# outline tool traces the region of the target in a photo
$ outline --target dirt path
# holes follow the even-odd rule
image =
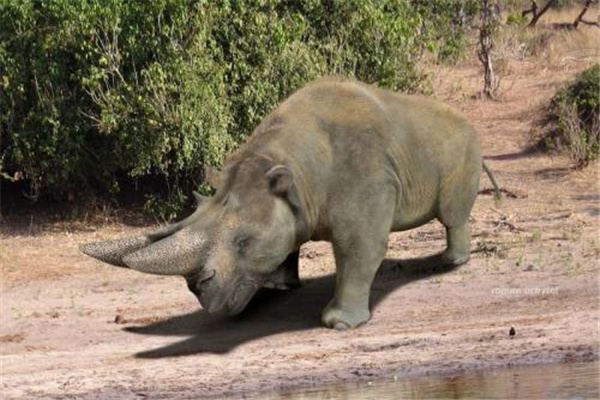
[[[231,320],[205,315],[180,278],[163,278],[110,268],[85,257],[76,250],[79,243],[128,234],[141,230],[117,225],[72,230],[68,225],[46,227],[36,234],[4,232],[1,237],[1,393],[3,399],[80,398],[86,399],[195,398],[323,384],[345,380],[368,380],[384,376],[447,372],[525,363],[570,362],[598,359],[598,276],[600,196],[597,165],[582,171],[570,171],[567,159],[524,152],[536,107],[549,99],[559,85],[585,66],[584,62],[542,69],[528,61],[514,62],[513,85],[501,103],[470,99],[481,79],[474,65],[439,73],[436,95],[459,107],[477,127],[487,159],[502,187],[514,195],[495,205],[490,195],[480,195],[473,213],[473,254],[470,263],[454,271],[439,271],[425,257],[443,249],[443,231],[438,222],[390,237],[390,251],[372,290],[373,318],[368,325],[351,332],[336,332],[320,328],[319,315],[332,294],[334,265],[331,250],[327,243],[311,243],[302,248],[301,271],[304,287],[290,293],[264,292],[239,319]],[[507,334],[511,326],[517,330],[513,339]],[[482,189],[491,186],[482,174]],[[463,86],[459,95],[454,88],[457,81]]]

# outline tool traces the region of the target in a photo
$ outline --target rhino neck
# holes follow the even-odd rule
[[[265,160],[270,165],[282,164],[286,166],[293,172],[299,203],[299,208],[297,218],[297,239],[300,245],[313,237],[315,232],[320,230],[319,225],[323,225],[321,211],[325,209],[328,191],[326,185],[330,176],[333,156],[329,135],[319,124],[319,118],[314,115],[310,109],[299,105],[293,106],[289,104],[293,99],[289,98],[278,109],[265,118],[253,132],[245,143],[229,159],[227,164],[232,165],[243,160],[254,157]]]
[[[292,171],[294,178],[294,183],[295,195],[297,200],[295,205],[290,204],[295,216],[296,244],[298,247],[310,239],[317,224],[318,213],[314,212],[318,209],[315,205],[317,201],[311,193],[315,193],[310,181],[306,179],[307,174],[304,171],[301,165],[297,163],[293,156],[278,155],[277,152],[270,151],[262,145],[260,150],[255,150],[251,148],[255,146],[243,146],[240,150],[229,159],[224,168],[226,174],[223,192],[229,191],[233,189],[239,179],[244,179],[239,176],[238,171],[241,165],[249,166],[256,171],[252,179],[245,180],[258,183],[263,175],[271,168],[276,165],[284,165]],[[222,192],[221,196],[227,196]],[[284,144],[281,148],[285,148]]]

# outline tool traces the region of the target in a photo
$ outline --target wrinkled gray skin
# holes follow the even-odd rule
[[[84,252],[103,261],[149,273],[185,275],[190,289],[209,312],[233,315],[241,311],[261,286],[285,288],[298,285],[298,248],[308,240],[327,240],[333,244],[337,273],[335,294],[322,314],[322,322],[327,327],[341,329],[357,327],[370,319],[369,292],[375,274],[386,253],[389,233],[418,227],[437,217],[446,228],[447,246],[441,257],[447,264],[458,265],[468,261],[470,245],[468,219],[477,194],[482,163],[477,134],[464,118],[445,105],[424,97],[402,95],[347,80],[327,78],[316,81],[295,93],[263,120],[240,150],[229,158],[219,176],[215,197],[200,199],[198,208],[189,218],[151,235],[83,246]]]

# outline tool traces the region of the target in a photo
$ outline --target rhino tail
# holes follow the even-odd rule
[[[496,180],[492,172],[484,161],[482,161],[482,167],[488,176],[492,185],[494,189],[494,196],[495,200],[499,201],[501,198],[500,190]]]

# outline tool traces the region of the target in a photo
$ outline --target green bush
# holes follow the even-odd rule
[[[479,0],[413,0],[411,3],[423,17],[421,30],[433,39],[427,42],[431,50],[436,50],[437,58],[438,62],[446,64],[455,64],[463,54],[468,45],[466,34],[478,13],[479,7]]]
[[[147,194],[147,208],[165,218],[173,217],[186,201],[191,190],[203,186],[203,165],[217,166],[281,100],[310,80],[323,75],[346,75],[396,90],[417,91],[423,78],[417,66],[423,51],[445,40],[437,26],[451,29],[456,10],[451,0],[438,1],[438,9],[423,1],[365,0],[304,1],[288,0],[159,0],[155,1],[93,0],[0,0],[0,175],[4,181],[19,179],[28,183],[30,198],[42,195],[81,204],[95,198],[111,199],[122,190],[134,188]]]
[[[550,105],[550,119],[557,125],[557,130],[543,140],[546,146],[565,152],[570,156],[577,167],[584,167],[597,158],[600,145],[600,64],[596,65],[580,73],[572,83],[559,91],[553,98]]]
[[[27,180],[33,197],[45,193],[59,199],[69,199],[80,202],[98,196],[109,198],[120,190],[122,185],[132,185],[140,177],[155,176],[162,185],[155,185],[161,198],[178,204],[182,191],[200,183],[202,164],[218,163],[235,143],[227,133],[229,118],[224,72],[205,48],[210,18],[200,18],[201,8],[197,2],[168,0],[148,2],[51,0],[43,1],[4,1],[0,10],[0,74],[2,78],[0,124],[2,132],[1,170],[4,176],[19,176]]]
[[[526,17],[519,11],[514,11],[516,12],[512,12],[507,16],[506,23],[508,25],[520,25],[518,26],[526,25],[528,21]]]

